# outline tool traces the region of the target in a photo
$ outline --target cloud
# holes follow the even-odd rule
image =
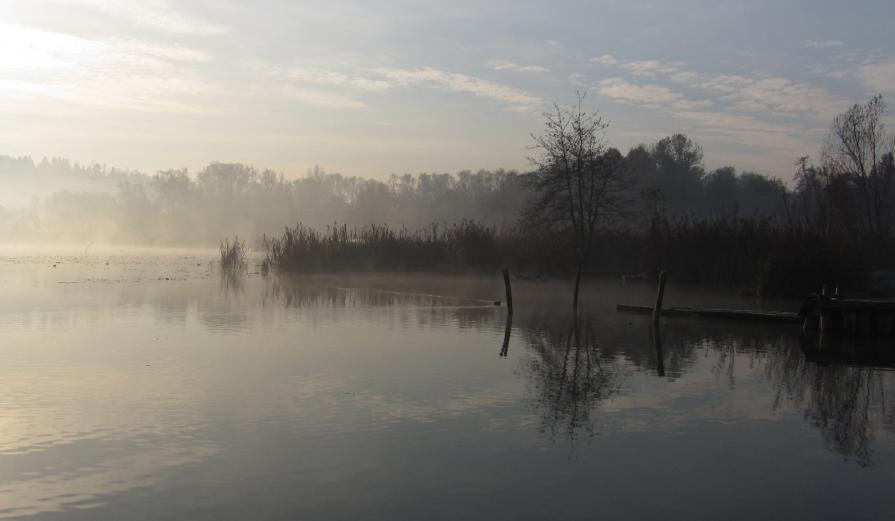
[[[640,103],[657,104],[672,102],[683,98],[683,95],[663,86],[651,84],[643,85],[634,84],[627,81],[622,78],[616,77],[601,81],[598,85],[598,92],[602,96],[617,100]]]
[[[350,88],[367,91],[382,91],[387,90],[391,86],[389,82],[378,79],[369,78],[357,76],[350,76],[340,72],[330,70],[298,68],[292,68],[287,72],[287,77],[300,82],[320,85],[342,87]]]
[[[699,79],[699,75],[693,72],[685,71],[673,74],[670,78],[674,82],[682,84],[689,85],[696,83]]]
[[[203,62],[211,60],[212,56],[207,52],[201,50],[179,46],[173,46],[159,45],[133,40],[112,40],[111,45],[128,52],[146,55],[164,60],[190,62]]]
[[[684,64],[680,62],[665,63],[655,60],[630,61],[625,63],[621,67],[637,76],[646,76],[651,77],[660,74],[671,74],[677,72]]]
[[[753,80],[744,76],[736,75],[703,74],[698,76],[702,81],[697,85],[704,89],[724,93],[732,93],[737,91],[743,87],[749,85]]]
[[[307,68],[297,68],[285,69],[274,64],[253,59],[243,60],[243,65],[271,78],[282,80],[289,80],[305,85],[332,87],[349,91],[380,92],[413,86],[430,87],[455,92],[472,94],[476,96],[504,103],[512,110],[517,111],[533,110],[543,102],[541,98],[516,88],[464,74],[448,72],[428,67],[415,69],[397,68],[377,68],[364,70],[362,74],[353,74],[329,69]],[[334,93],[332,97],[321,96],[326,91],[303,87],[298,89],[303,100],[320,106],[345,107],[358,107],[364,104],[351,98]]]
[[[540,66],[532,65],[521,65],[505,60],[495,60],[489,63],[494,69],[500,71],[504,70],[516,72],[542,73],[547,72],[549,69]]]
[[[804,150],[805,143],[795,138],[805,132],[791,126],[765,122],[750,116],[717,111],[683,110],[673,110],[671,114],[710,141],[718,141],[781,150],[795,158],[799,150]]]
[[[225,25],[182,14],[174,10],[168,1],[162,0],[57,0],[61,3],[74,4],[95,9],[111,16],[123,19],[165,32],[183,34],[210,35],[229,33],[230,28]]]
[[[895,93],[895,61],[885,62],[871,63],[859,66],[856,72],[856,76],[863,86],[875,93]]]
[[[541,98],[516,88],[492,82],[464,74],[458,73],[453,73],[427,67],[416,69],[384,68],[374,69],[374,72],[397,86],[422,85],[427,85],[450,91],[472,94],[476,96],[504,103],[514,110],[532,110],[543,102]]]
[[[704,109],[713,106],[714,102],[710,100],[689,100],[683,99],[672,102],[672,106],[674,109],[685,110],[693,110]]]
[[[591,58],[591,62],[603,65],[614,65],[619,62],[613,56],[608,54],[605,54],[597,57]]]
[[[297,88],[290,88],[285,91],[288,96],[301,102],[316,106],[331,108],[363,108],[367,105],[359,101],[343,95],[327,91],[317,89]]]
[[[806,48],[815,49],[826,49],[840,47],[844,45],[844,42],[837,40],[826,40],[808,39],[803,42],[803,46]]]
[[[834,95],[824,88],[802,83],[795,82],[786,78],[702,73],[684,70],[680,70],[669,77],[671,81],[693,88],[701,89],[713,94],[732,109],[749,112],[787,113],[825,119],[836,113],[845,102],[843,98]],[[886,81],[886,74],[882,74],[876,83],[883,85]]]
[[[71,103],[121,109],[173,112],[201,112],[206,110],[196,102],[198,97],[212,90],[210,85],[185,68],[179,63],[201,61],[211,58],[206,53],[189,48],[162,46],[136,40],[122,40],[100,41],[18,25],[0,24],[0,69],[4,81],[0,85],[0,93],[22,99],[48,98]]]
[[[728,77],[722,81],[717,78],[704,83],[704,87],[717,90],[725,95],[721,98],[730,102],[739,110],[755,112],[784,112],[826,119],[835,114],[845,101],[841,98],[832,95],[825,89],[795,82],[780,77],[756,78]]]

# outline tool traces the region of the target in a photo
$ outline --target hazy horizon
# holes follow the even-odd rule
[[[111,0],[6,0],[0,6],[0,155],[67,158],[84,164],[97,163],[146,172],[185,167],[194,172],[213,161],[246,163],[298,177],[314,165],[346,175],[382,179],[391,174],[489,169],[526,169],[531,135],[543,129],[542,113],[554,103],[571,104],[578,91],[587,92],[586,104],[609,120],[608,143],[622,150],[682,131],[703,145],[709,170],[727,164],[789,181],[798,156],[817,155],[832,116],[876,93],[892,95],[895,83],[895,64],[885,2],[861,2],[858,6],[796,1],[790,4],[687,1],[683,3],[564,2],[547,11],[535,3],[415,3],[387,2],[372,8],[362,2],[340,1],[321,6],[270,0],[249,5],[223,0],[194,2],[156,1],[136,3]]]

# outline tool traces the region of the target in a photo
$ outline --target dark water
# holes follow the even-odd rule
[[[20,519],[211,519],[892,519],[895,514],[895,379],[890,371],[869,365],[821,364],[803,354],[798,328],[667,319],[656,339],[645,318],[616,315],[615,301],[648,302],[650,289],[622,289],[611,283],[591,284],[587,318],[574,325],[567,313],[567,288],[553,284],[518,284],[517,310],[507,342],[505,310],[488,302],[502,296],[501,279],[370,277],[222,277],[208,265],[208,252],[98,252],[60,256],[12,251],[0,259],[0,517]],[[671,288],[670,303],[713,299]]]

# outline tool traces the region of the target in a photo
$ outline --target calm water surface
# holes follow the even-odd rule
[[[491,305],[503,293],[500,278],[474,278],[221,276],[213,267],[214,252],[107,250],[59,252],[7,247],[0,255],[0,518],[53,520],[190,519],[895,519],[895,377],[885,368],[805,357],[797,327],[667,319],[658,335],[651,335],[647,318],[616,315],[615,302],[649,303],[651,290],[598,282],[589,285],[588,318],[574,325],[567,313],[568,289],[555,283],[517,283],[517,312],[508,333],[505,309]],[[672,304],[723,300],[670,287],[666,300]]]

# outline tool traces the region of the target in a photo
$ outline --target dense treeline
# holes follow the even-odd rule
[[[293,181],[278,173],[239,164],[213,163],[194,175],[182,169],[162,171],[152,176],[95,166],[85,167],[62,160],[33,162],[30,158],[0,157],[0,176],[5,190],[14,183],[22,193],[29,179],[45,191],[47,185],[64,188],[35,200],[25,195],[0,207],[0,240],[87,242],[91,240],[119,243],[158,245],[216,245],[220,238],[236,234],[251,238],[277,232],[298,222],[319,229],[335,224],[361,227],[371,224],[415,230],[429,227],[433,223],[445,226],[469,220],[502,230],[517,226],[531,196],[526,174],[500,170],[445,174],[395,175],[384,181],[328,174],[316,169]],[[747,172],[738,175],[732,166],[706,172],[700,147],[684,136],[675,135],[650,146],[642,145],[631,150],[624,159],[637,196],[624,225],[641,227],[656,210],[668,216],[759,216],[779,219],[784,185],[778,180]]]

